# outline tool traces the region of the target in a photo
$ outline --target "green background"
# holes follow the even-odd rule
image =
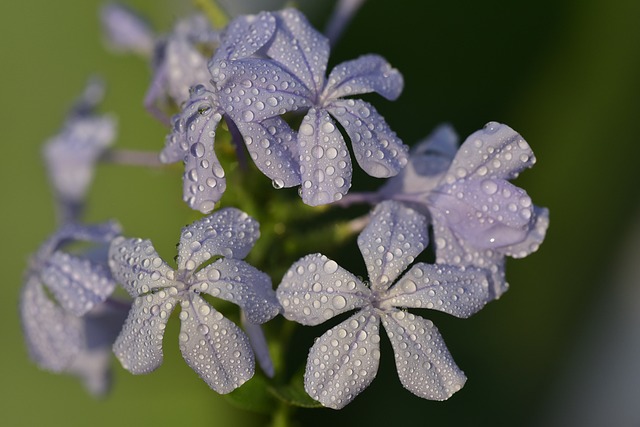
[[[389,351],[383,351],[380,372],[373,385],[344,410],[299,410],[299,425],[410,423],[421,425],[533,425],[543,418],[549,404],[554,389],[589,318],[599,311],[628,229],[639,213],[638,171],[640,122],[640,2],[632,0],[595,0],[516,2],[506,0],[433,2],[369,0],[333,52],[330,66],[365,53],[380,53],[405,75],[405,91],[396,102],[370,98],[401,138],[410,145],[428,134],[438,123],[450,122],[463,137],[492,120],[506,123],[524,136],[535,152],[539,163],[517,179],[537,204],[551,209],[551,225],[540,251],[522,260],[509,260],[507,274],[512,289],[468,321],[433,315],[454,357],[470,379],[462,391],[445,403],[424,401],[401,389]],[[28,360],[18,321],[17,302],[27,258],[55,228],[55,215],[40,152],[42,143],[59,131],[67,110],[91,74],[101,74],[109,84],[103,111],[116,113],[120,125],[117,147],[156,151],[162,148],[166,131],[140,105],[150,79],[147,62],[133,56],[110,54],[103,46],[97,16],[100,0],[14,1],[0,2],[0,114],[2,125],[0,256],[6,272],[0,323],[0,423],[7,426],[164,425],[214,426],[262,424],[266,418],[243,412],[215,394],[185,365],[176,348],[176,322],[168,329],[166,361],[159,370],[147,376],[132,376],[116,365],[112,394],[98,401],[87,394],[75,378],[42,372]],[[197,217],[181,202],[181,167],[153,170],[101,164],[92,188],[86,219],[95,222],[117,217],[128,235],[150,238],[164,259],[172,259],[181,226]],[[190,2],[126,2],[147,16],[155,27],[164,31],[191,6]],[[310,19],[322,29],[323,12]],[[355,179],[354,190],[371,184]]]

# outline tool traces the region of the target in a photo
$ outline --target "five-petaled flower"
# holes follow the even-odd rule
[[[163,360],[162,339],[169,316],[177,304],[181,305],[180,349],[187,364],[214,390],[220,393],[229,393],[251,378],[254,372],[254,356],[248,339],[241,329],[209,304],[201,294],[206,294],[235,303],[241,307],[250,323],[261,324],[278,315],[279,307],[268,276],[242,260],[247,255],[259,236],[259,224],[245,213],[234,208],[225,208],[191,224],[183,229],[178,249],[177,263],[178,269],[174,270],[160,258],[149,240],[117,238],[112,243],[109,253],[109,263],[115,277],[135,299],[122,331],[114,344],[114,351],[124,368],[135,374],[148,373],[159,367]],[[213,258],[213,262],[198,270],[199,266]]]
[[[377,372],[379,360],[379,324],[384,325],[393,347],[399,378],[406,389],[423,398],[435,400],[447,399],[464,385],[466,378],[453,360],[433,322],[406,311],[405,308],[425,308],[443,311],[458,317],[468,317],[483,307],[490,299],[487,274],[481,269],[417,263],[398,279],[400,275],[426,247],[428,239],[426,219],[419,213],[395,201],[387,201],[378,205],[372,213],[371,221],[358,237],[358,244],[364,258],[369,275],[369,288],[358,278],[341,267],[334,261],[320,254],[309,255],[294,263],[285,275],[276,292],[286,318],[307,325],[317,325],[339,314],[359,308],[357,312],[318,338],[309,353],[305,374],[305,388],[309,395],[330,408],[341,409],[370,384]]]
[[[380,56],[368,55],[338,65],[325,77],[330,48],[328,39],[314,29],[300,12],[291,8],[277,12],[265,12],[255,15],[238,17],[228,25],[209,64],[211,79],[193,88],[190,98],[174,121],[174,128],[168,138],[160,159],[165,162],[185,161],[183,197],[191,207],[206,213],[211,211],[226,189],[225,174],[213,150],[216,127],[224,117],[237,145],[243,142],[258,169],[271,179],[275,188],[300,186],[300,195],[305,203],[311,205],[327,204],[342,198],[351,186],[352,168],[349,152],[336,120],[351,139],[356,160],[370,176],[389,177],[397,174],[407,162],[407,148],[370,103],[345,97],[375,91],[391,101],[399,96],[403,87],[403,77]],[[305,112],[297,134],[281,116],[288,112]]]
[[[427,216],[432,224],[435,243],[436,262],[440,264],[481,267],[490,271],[491,292],[497,299],[509,288],[505,278],[505,256],[521,258],[537,250],[544,239],[549,222],[548,209],[535,206],[526,191],[508,182],[536,162],[535,156],[526,141],[510,127],[492,121],[482,129],[470,135],[458,149],[458,136],[450,126],[442,125],[425,140],[413,148],[408,165],[375,193],[349,194],[356,200],[374,203],[389,199],[403,202]]]

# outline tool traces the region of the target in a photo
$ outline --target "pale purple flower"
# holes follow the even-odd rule
[[[108,45],[118,50],[135,52],[147,57],[151,60],[153,74],[151,83],[144,100],[145,107],[158,119],[169,124],[168,118],[156,105],[159,100],[170,100],[179,106],[189,98],[189,89],[196,84],[208,85],[210,78],[207,65],[208,57],[203,51],[212,52],[217,45],[219,35],[211,27],[206,17],[197,14],[178,21],[171,32],[166,35],[155,34],[148,24],[127,7],[113,3],[105,6],[101,12],[101,19]]]
[[[116,284],[106,266],[106,253],[91,252],[81,255],[67,253],[64,248],[68,243],[89,242],[104,246],[120,232],[119,224],[112,222],[92,226],[73,224],[65,224],[45,242],[31,259],[20,300],[20,313],[23,331],[30,357],[41,368],[55,372],[75,374],[83,380],[91,392],[98,394],[105,392],[109,384],[109,358],[111,346],[124,319],[123,312],[106,303]]]
[[[156,37],[148,22],[135,12],[124,5],[117,3],[110,3],[103,6],[100,11],[100,18],[104,33],[106,44],[114,50],[122,52],[133,52],[144,56],[151,57],[153,52],[156,41]]]
[[[286,9],[282,11],[235,19],[229,26],[221,44],[210,63],[210,71],[217,88],[220,103],[226,114],[232,118],[248,145],[260,143],[266,136],[270,148],[274,145],[264,131],[268,126],[260,125],[266,120],[294,111],[306,112],[298,133],[296,150],[287,150],[297,155],[301,197],[306,204],[315,205],[331,203],[346,194],[351,184],[352,168],[348,149],[336,121],[342,126],[351,140],[356,160],[369,175],[376,177],[388,177],[397,174],[407,162],[407,149],[372,105],[364,101],[344,97],[375,92],[392,101],[399,96],[403,86],[403,76],[380,56],[368,55],[338,65],[325,77],[330,49],[328,39],[314,29],[300,12],[293,9]],[[258,165],[273,161],[268,152],[264,157],[253,158]],[[290,183],[273,180],[277,187],[297,185],[297,178]]]
[[[381,200],[393,199],[401,201],[418,210],[429,218],[433,229],[437,264],[481,267],[491,271],[491,290],[496,298],[508,289],[505,277],[505,256],[521,258],[537,250],[544,239],[549,222],[549,210],[534,205],[526,191],[508,182],[535,163],[536,159],[529,145],[517,132],[505,125],[490,121],[483,129],[470,135],[458,149],[458,136],[451,127],[446,125],[440,127],[428,138],[413,148],[408,165],[399,175],[391,179],[376,193],[354,195],[354,200],[375,203]]]
[[[362,280],[341,267],[334,261],[321,254],[308,255],[291,265],[276,292],[286,318],[307,325],[317,325],[337,315],[356,309],[355,313],[317,339],[309,353],[305,374],[305,389],[309,395],[326,406],[336,409],[342,408],[369,385],[376,375],[379,362],[380,322],[386,330],[393,347],[399,378],[405,388],[424,399],[445,400],[464,385],[466,377],[454,362],[433,322],[406,311],[406,308],[424,308],[438,310],[459,317],[468,317],[483,307],[490,299],[487,275],[482,269],[415,263],[406,273],[401,274],[427,246],[428,239],[426,219],[419,213],[397,202],[389,201],[380,204],[373,210],[371,221],[358,237],[358,245],[366,263],[369,276],[368,286]]]
[[[173,269],[159,257],[149,240],[117,238],[113,241],[109,254],[109,263],[115,277],[135,300],[122,331],[114,344],[114,351],[124,368],[135,374],[149,373],[159,367],[163,361],[162,338],[170,314],[177,305],[181,306],[180,350],[186,362],[212,389],[220,393],[229,393],[252,377],[254,370],[254,357],[248,338],[240,328],[226,318],[206,301],[201,294],[207,294],[239,305],[250,323],[262,324],[278,314],[279,306],[267,275],[243,261],[259,236],[259,224],[245,213],[233,208],[224,208],[184,228],[178,248],[177,271]],[[214,257],[218,259],[199,269],[201,265]]]
[[[59,209],[62,222],[77,220],[82,210],[86,194],[93,179],[96,163],[103,154],[114,142],[116,131],[116,119],[110,115],[99,115],[94,110],[103,98],[104,84],[101,79],[90,79],[84,92],[79,98],[70,113],[60,133],[47,141],[44,146],[43,153],[48,172],[50,182],[53,187]]]

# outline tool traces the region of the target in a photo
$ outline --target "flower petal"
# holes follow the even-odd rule
[[[466,381],[464,373],[457,367],[436,327],[430,321],[403,311],[397,311],[392,314],[384,314],[381,318],[394,350],[396,365],[401,383],[406,389],[420,397],[431,400],[446,400],[463,387]]]
[[[327,112],[321,109],[311,108],[303,120],[298,135],[300,167],[302,180],[301,195],[303,202],[308,205],[314,206],[331,203],[340,199],[346,194],[351,185],[352,169],[350,157],[344,139]]]
[[[150,241],[136,238],[132,239],[126,239],[122,236],[113,240],[109,250],[109,266],[114,277],[132,297],[137,297],[159,289],[170,287],[177,283],[173,280],[174,271],[161,259]]]
[[[100,13],[101,22],[105,35],[107,44],[115,50],[130,51],[149,57],[152,55],[155,43],[155,36],[148,23],[131,10],[123,5],[115,3],[109,3],[102,7]]]
[[[390,199],[398,195],[416,195],[428,193],[438,185],[447,171],[458,149],[458,136],[450,125],[439,125],[428,137],[411,148],[408,163],[396,176],[390,178],[377,192],[383,197]]]
[[[377,205],[371,213],[371,219],[369,223],[358,237],[358,245],[366,263],[372,290],[383,290],[389,287],[393,282],[424,249],[428,243],[427,225],[426,218],[414,210],[394,201],[386,201]]]
[[[200,84],[207,84],[211,78],[208,67],[207,60],[196,48],[190,41],[184,38],[175,36],[169,38],[166,45],[164,55],[164,62],[162,66],[166,67],[166,91],[176,104],[180,105],[188,99],[190,95],[189,89],[193,86]]]
[[[532,166],[536,160],[532,150],[524,139],[516,132],[506,125],[494,122],[490,122],[481,130],[475,132],[468,137],[461,146],[453,161],[446,178],[450,181],[466,176],[474,176],[480,178],[488,178],[511,179],[516,178],[521,171]]]
[[[80,115],[71,118],[66,124],[62,132],[58,135],[46,142],[43,150],[48,170],[50,180],[58,196],[65,201],[78,202],[83,200],[94,175],[95,164],[103,153],[114,142],[116,131],[116,118],[107,115],[99,116]]]
[[[321,254],[311,254],[302,258],[293,264],[285,274],[276,292],[277,297],[284,310],[283,314],[287,319],[295,321],[304,325],[317,325],[341,313],[366,305],[370,301],[371,291],[357,277],[341,267],[334,261]]]
[[[173,132],[167,137],[165,147],[160,155],[160,160],[165,163],[169,163],[184,159],[185,171],[183,178],[183,198],[192,209],[197,209],[204,213],[210,212],[222,196],[226,188],[225,173],[214,151],[215,131],[222,118],[216,103],[213,93],[201,85],[196,85],[191,92],[191,97],[179,115],[173,117]]]
[[[68,242],[76,241],[80,241],[96,243],[108,243],[122,232],[120,224],[115,221],[108,221],[103,223],[89,225],[72,222],[63,225],[41,245],[34,257],[37,269],[43,268],[46,261],[54,252]]]
[[[372,382],[377,373],[380,355],[379,344],[380,340],[379,329],[379,316],[372,311],[362,310],[328,331],[316,340],[309,352],[305,373],[305,389],[310,396],[320,402],[325,406],[335,409],[340,409],[350,402]]]
[[[48,260],[40,274],[42,281],[52,292],[61,306],[67,311],[77,316],[82,316],[97,305],[105,301],[117,285],[108,269],[104,266],[57,250]]]
[[[211,62],[212,66],[223,59],[231,60],[235,60],[248,57],[252,55],[265,45],[272,37],[275,31],[276,25],[276,20],[272,13],[266,12],[262,12],[256,15],[248,15],[240,16],[236,18],[228,24],[221,39],[221,44],[214,54],[213,58]]]
[[[264,323],[276,316],[280,310],[280,306],[273,291],[270,277],[261,271],[243,261],[230,258],[221,258],[196,273],[192,288],[238,305],[243,311],[251,323],[260,324]]]
[[[492,299],[489,290],[489,283],[486,271],[471,267],[464,268],[460,267],[419,263],[415,265],[390,289],[385,297],[385,304],[398,307],[435,309],[462,318],[468,317],[480,310],[487,303]]]
[[[215,255],[238,259],[246,257],[260,235],[258,222],[247,214],[235,208],[224,208],[216,211],[210,215],[199,220],[183,228],[178,249],[177,261],[179,270],[193,271],[197,267]]]
[[[347,99],[349,100],[337,100],[330,103],[326,108],[336,120],[343,126],[351,141],[355,157],[361,168],[371,176],[381,178],[386,178],[398,174],[408,161],[408,149],[391,129],[383,118],[370,103],[359,100]]]
[[[309,107],[314,98],[305,85],[280,64],[260,58],[248,58],[229,62],[223,60],[211,67],[211,74],[216,84],[220,102],[225,112],[237,122],[243,121],[248,122],[259,121],[291,111],[295,111]]]
[[[245,313],[241,310],[241,324],[246,333],[254,353],[256,359],[262,370],[268,378],[273,378],[275,374],[275,369],[273,364],[264,332],[262,329],[261,325],[253,323],[247,320]]]
[[[40,367],[55,372],[63,372],[68,368],[73,360],[80,351],[84,340],[84,336],[81,319],[66,312],[48,298],[41,284],[35,277],[29,277],[26,282],[21,292],[20,305],[20,313],[24,335],[30,358]]]
[[[140,374],[152,372],[162,364],[163,358],[162,341],[167,322],[177,302],[176,298],[161,290],[157,292],[144,295],[135,299],[122,329],[113,346],[114,353],[125,369],[134,374]]]
[[[530,223],[531,225],[525,239],[514,245],[505,248],[505,254],[514,258],[522,258],[536,251],[544,239],[549,225],[549,212],[547,208],[539,207],[534,205],[533,208],[533,216]]]
[[[242,135],[248,151],[255,164],[263,174],[272,179],[274,187],[278,188],[291,187],[301,184],[301,178],[299,169],[297,139],[296,134],[283,119],[277,116],[260,122],[253,122],[247,123],[240,121],[234,123]]]
[[[189,293],[189,299],[181,302],[181,327],[179,336],[180,348],[183,357],[189,366],[215,391],[222,394],[229,393],[251,378],[254,373],[254,357],[247,337],[237,325],[227,319],[209,305],[205,300],[193,293]]]
[[[396,100],[402,91],[404,84],[403,78],[399,71],[391,66],[384,58],[378,55],[371,54],[361,56],[357,59],[344,62],[334,67],[329,76],[322,97],[333,100],[347,96],[376,92],[390,100]]]
[[[267,50],[267,55],[281,64],[304,83],[309,90],[316,96],[321,92],[324,85],[325,74],[330,50],[328,39],[312,27],[305,16],[297,10],[290,8],[275,13],[277,20],[277,26],[274,38]]]
[[[190,96],[187,102],[182,107],[180,113],[175,115],[172,120],[172,132],[166,137],[164,150],[160,153],[160,160],[164,163],[170,163],[182,161],[195,141],[204,145],[213,144],[217,126],[222,118],[218,109],[215,94],[204,85],[199,84],[190,89]]]
[[[505,255],[502,250],[482,249],[474,248],[455,234],[445,221],[438,215],[434,215],[432,224],[435,243],[436,259],[437,264],[462,266],[463,267],[474,266],[488,271],[490,280],[489,289],[493,298],[498,298],[508,289],[508,285],[505,279]]]
[[[471,178],[459,180],[451,184],[441,185],[427,200],[433,216],[440,216],[459,237],[478,249],[493,249],[519,243],[525,239],[530,227],[530,223],[533,213],[532,201],[525,191],[502,179],[484,179]]]

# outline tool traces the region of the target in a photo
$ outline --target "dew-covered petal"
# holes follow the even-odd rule
[[[219,37],[220,36],[219,32],[213,29],[209,20],[203,13],[196,13],[179,20],[174,27],[172,34],[174,36],[186,39],[195,44],[199,43],[210,44],[214,43],[218,45],[220,40]]]
[[[436,263],[444,265],[453,265],[465,267],[472,266],[484,269],[489,273],[489,288],[492,298],[498,298],[508,289],[508,285],[505,279],[505,257],[504,248],[500,249],[481,249],[475,248],[455,234],[444,219],[436,212],[432,219],[436,258]]]
[[[389,287],[393,282],[424,249],[428,243],[428,239],[426,218],[414,210],[394,201],[386,201],[377,205],[371,213],[371,219],[369,223],[358,237],[357,242],[366,263],[372,290],[383,290]]]
[[[150,241],[137,238],[129,238],[119,237],[113,240],[109,250],[109,266],[114,277],[132,297],[137,297],[155,290],[175,286],[174,271],[160,257]]]
[[[310,396],[320,402],[325,406],[335,409],[340,409],[350,402],[372,382],[377,373],[380,355],[379,344],[380,340],[379,329],[380,321],[378,315],[371,310],[362,310],[328,331],[316,340],[309,352],[304,378],[305,382],[305,389]]]
[[[170,163],[182,161],[192,145],[197,142],[204,145],[213,144],[217,126],[222,118],[218,110],[215,94],[204,85],[200,84],[193,86],[190,90],[190,96],[188,100],[182,107],[181,111],[172,118],[172,130],[165,140],[165,146],[160,155],[160,160],[164,163]]]
[[[58,196],[67,201],[80,201],[84,199],[87,190],[93,179],[95,166],[99,158],[114,141],[116,132],[116,121],[114,117],[106,115],[100,116],[81,115],[70,119],[60,134],[47,141],[43,150],[50,180]]]
[[[304,203],[308,205],[315,206],[331,203],[341,199],[348,191],[351,185],[352,167],[349,153],[342,135],[329,115],[325,110],[312,108],[303,119],[298,135],[300,168],[302,183],[300,194]]]
[[[134,374],[140,374],[152,372],[162,364],[163,356],[162,341],[167,322],[177,303],[177,298],[168,291],[161,290],[154,293],[150,293],[136,298],[133,303],[123,327],[113,346],[114,353],[125,369]]]
[[[40,247],[34,257],[37,263],[42,264],[36,267],[41,268],[48,258],[58,249],[66,243],[74,241],[78,241],[98,243],[108,243],[121,233],[121,227],[119,223],[115,221],[107,221],[107,222],[96,224],[85,224],[73,222],[67,223],[62,226],[51,235]]]
[[[185,170],[183,177],[183,198],[192,209],[196,209],[204,213],[210,212],[222,196],[226,188],[226,182],[225,173],[214,151],[215,131],[222,118],[217,106],[213,93],[201,85],[196,85],[191,92],[191,97],[180,114],[174,117],[172,133],[167,137],[165,147],[160,156],[161,161],[167,163],[184,160]]]
[[[210,65],[211,67],[215,67],[218,62],[224,59],[231,60],[235,60],[248,57],[252,55],[265,45],[272,37],[275,31],[276,25],[276,20],[274,14],[267,12],[262,12],[256,15],[245,15],[237,17],[227,25],[221,38],[221,43],[219,47],[216,51]]]
[[[525,191],[503,179],[483,178],[485,179],[471,178],[467,179],[463,178],[453,183],[441,185],[438,190],[429,196],[428,203],[433,215],[439,215],[457,235],[474,247],[480,249],[493,249],[519,243],[525,239],[529,229],[529,225],[533,215],[533,207],[531,199]]]
[[[107,267],[57,250],[47,261],[40,273],[41,278],[43,282],[55,296],[59,304],[67,311],[77,316],[82,316],[97,305],[103,302],[114,290],[116,284]]]
[[[302,258],[293,264],[285,274],[276,292],[279,301],[283,308],[283,315],[288,319],[306,325],[317,325],[337,315],[365,305],[370,301],[371,294],[370,289],[363,284],[360,279],[341,267],[334,261],[321,254],[311,254]]]
[[[194,222],[183,228],[178,249],[177,261],[179,270],[193,271],[200,265],[212,257],[218,255],[225,257],[239,259],[246,257],[260,235],[259,223],[249,215],[235,208],[225,208],[215,211],[210,215]]]
[[[189,89],[193,86],[200,84],[207,84],[211,78],[208,67],[207,60],[203,55],[190,41],[185,38],[179,37],[170,37],[165,48],[163,65],[166,70],[166,90],[170,97],[179,105],[189,99],[190,94]]]
[[[445,180],[449,183],[463,175],[481,178],[490,178],[513,179],[523,170],[532,166],[536,160],[532,150],[522,136],[506,125],[494,122],[490,122],[482,129],[473,133],[464,141],[454,159]]]
[[[220,200],[226,188],[226,180],[225,173],[215,153],[213,143],[204,144],[200,142],[194,142],[190,147],[189,152],[184,158],[185,171],[183,178],[183,199],[191,208],[206,214],[211,212],[214,208],[216,203]]]
[[[361,168],[371,176],[381,178],[386,178],[398,174],[408,161],[408,147],[402,143],[395,133],[388,125],[384,119],[371,104],[360,100],[346,99],[348,100],[336,100],[327,105],[327,109],[336,120],[343,126],[351,141],[355,157]]]
[[[242,135],[249,154],[260,171],[271,179],[275,188],[293,187],[301,183],[298,159],[297,135],[284,120],[277,116],[260,122],[248,122],[239,121],[234,123]]]
[[[302,81],[315,97],[319,95],[324,85],[326,68],[330,51],[329,41],[326,37],[312,27],[305,16],[298,10],[290,8],[275,13],[277,20],[277,27],[274,37],[267,50],[267,55],[283,65],[290,72]]]
[[[155,36],[148,23],[134,12],[125,6],[117,3],[109,3],[102,7],[100,13],[101,22],[105,35],[107,44],[115,50],[129,52],[129,51],[150,57],[153,51],[155,43]]]
[[[435,188],[440,182],[447,171],[458,149],[458,136],[450,125],[445,124],[439,126],[425,139],[412,147],[409,154],[408,164],[395,176],[389,179],[377,192],[384,198],[391,199],[398,195],[415,195],[426,194]]]
[[[549,225],[549,212],[547,208],[538,207],[534,205],[533,210],[533,215],[527,235],[522,241],[514,245],[505,248],[505,254],[514,258],[522,258],[536,251],[544,239]]]
[[[390,65],[385,59],[378,55],[371,54],[361,56],[357,59],[344,62],[333,68],[329,75],[322,97],[326,100],[333,100],[347,96],[375,92],[390,100],[396,100],[402,91],[404,83],[401,73]]]
[[[403,311],[395,311],[395,313],[381,315],[383,325],[386,330],[394,350],[396,365],[400,381],[406,389],[420,397],[431,400],[446,400],[463,387],[467,378],[455,363],[436,327],[430,321]]]
[[[241,312],[241,325],[248,337],[256,359],[260,367],[267,377],[273,378],[275,374],[275,370],[265,335],[261,325],[249,322],[243,310]]]
[[[250,323],[262,324],[276,316],[280,310],[280,306],[273,291],[270,276],[241,260],[230,258],[221,258],[196,273],[192,288],[202,292],[238,305],[246,315]]]
[[[84,337],[81,319],[65,311],[48,298],[40,282],[35,276],[27,279],[21,293],[20,304],[20,314],[23,332],[30,357],[39,367],[55,372],[62,372],[67,369],[81,349]]]
[[[225,112],[237,122],[246,122],[259,121],[289,112],[310,107],[314,97],[304,84],[281,65],[275,62],[260,58],[248,58],[229,62],[224,60],[217,63],[211,68],[211,74],[218,88],[219,101]]]
[[[254,356],[247,337],[237,325],[227,319],[220,313],[211,307],[205,300],[193,293],[189,293],[189,299],[181,302],[179,346],[184,359],[191,368],[216,392],[223,394],[229,393],[251,378],[254,373]]]
[[[468,317],[480,310],[487,303],[492,299],[489,288],[489,282],[487,271],[472,267],[461,267],[420,263],[413,266],[384,296],[384,304],[390,306],[413,308],[424,308],[438,310],[462,318]]]

